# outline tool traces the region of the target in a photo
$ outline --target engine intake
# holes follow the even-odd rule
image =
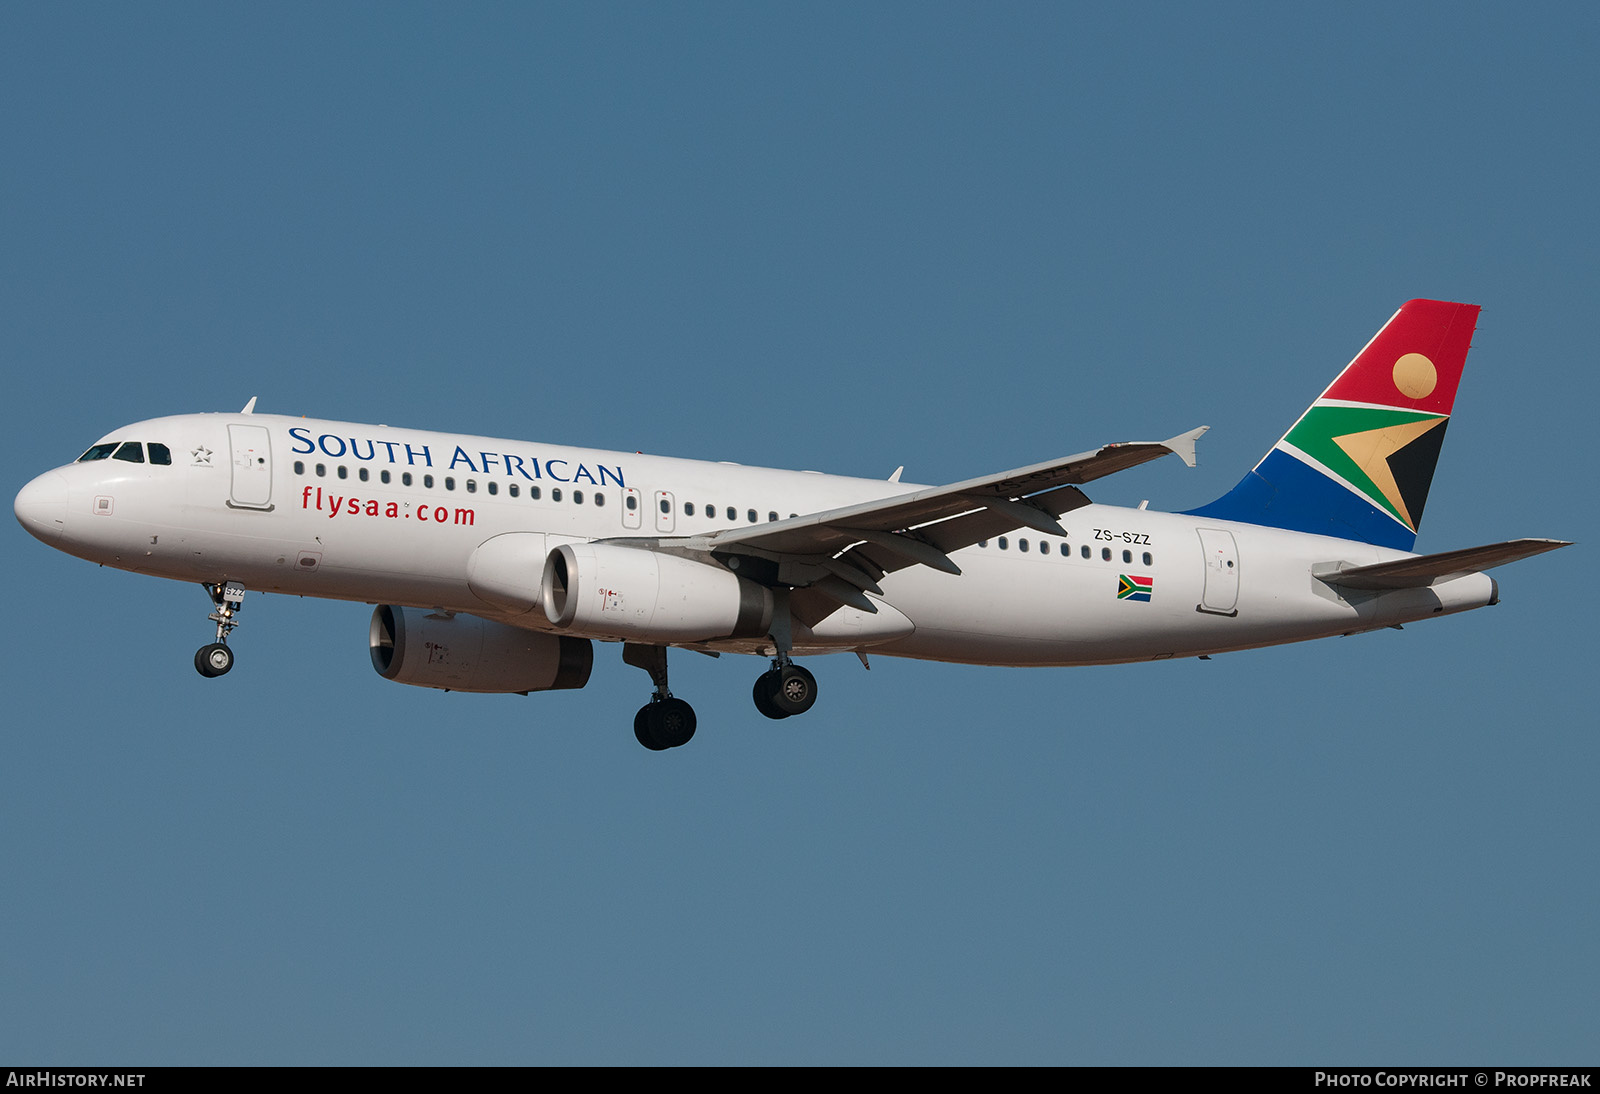
[[[544,567],[540,599],[550,624],[594,637],[669,643],[765,636],[772,625],[773,599],[771,590],[719,566],[646,549],[591,543],[565,543],[550,552]]]

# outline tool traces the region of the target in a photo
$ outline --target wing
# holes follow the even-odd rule
[[[886,573],[920,564],[951,574],[961,573],[950,553],[1023,526],[1063,537],[1066,533],[1055,518],[1090,502],[1077,486],[1172,453],[1195,466],[1195,441],[1209,428],[1203,426],[1165,441],[1111,444],[1089,452],[992,475],[760,525],[729,529],[702,536],[658,539],[648,545],[693,554],[705,552],[724,559],[739,556],[741,572],[763,583],[813,591],[824,602],[802,596],[794,603],[797,615],[821,618],[843,602],[872,613],[877,609],[863,592],[882,593],[877,581]]]

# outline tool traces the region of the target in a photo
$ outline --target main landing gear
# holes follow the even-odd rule
[[[242,600],[246,590],[243,586],[232,582],[204,584],[217,609],[207,618],[217,624],[216,641],[200,648],[195,654],[194,661],[196,669],[201,675],[209,678],[224,675],[234,666],[234,655],[227,643],[228,635],[240,623],[234,618],[242,608]]]
[[[636,713],[634,721],[635,736],[641,745],[655,752],[684,745],[693,737],[696,727],[696,717],[691,705],[670,695],[667,677],[667,650],[665,646],[654,646],[625,642],[623,650],[624,662],[649,672],[656,690],[650,701]]]
[[[781,656],[772,662],[772,668],[757,678],[752,689],[752,696],[756,707],[765,717],[777,720],[804,713],[811,708],[817,698],[817,684],[813,675],[806,669],[790,662],[787,656]]]
[[[758,711],[768,718],[777,720],[807,712],[817,700],[817,682],[809,671],[792,663],[790,655],[793,645],[787,590],[774,595],[775,605],[771,635],[774,641],[774,655],[770,670],[756,679],[751,694]]]
[[[683,700],[672,696],[667,683],[667,647],[625,643],[623,649],[624,661],[649,673],[656,688],[651,700],[635,714],[634,734],[641,745],[655,752],[684,745],[694,736],[697,722],[693,708]],[[791,662],[785,653],[773,660],[771,669],[756,679],[752,693],[757,709],[768,718],[781,719],[804,713],[812,707],[817,697],[817,682],[811,672]]]
[[[667,680],[667,647],[625,642],[623,650],[624,662],[649,672],[656,689],[651,701],[637,712],[634,722],[635,735],[641,745],[656,752],[688,743],[695,731],[696,719],[691,705],[671,695]],[[774,641],[772,667],[755,681],[751,695],[757,708],[764,716],[776,720],[808,712],[817,700],[817,682],[811,672],[791,662],[792,637],[786,589],[775,592],[775,608],[771,636]]]

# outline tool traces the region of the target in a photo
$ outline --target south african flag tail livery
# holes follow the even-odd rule
[[[1473,305],[1414,299],[1404,304],[1273,448],[1227,495],[1195,511],[1193,515],[1319,534],[1407,551],[1412,550],[1480,309]]]

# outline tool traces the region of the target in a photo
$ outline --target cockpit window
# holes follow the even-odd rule
[[[109,442],[95,445],[78,458],[77,462],[89,462],[110,458],[133,463],[145,463],[145,448],[148,447],[148,460],[153,465],[172,466],[171,448],[164,444],[152,442],[147,446],[141,442],[129,441],[127,442]]]
[[[87,462],[109,458],[119,445],[115,442],[99,444],[92,447],[79,457],[78,462]]]

